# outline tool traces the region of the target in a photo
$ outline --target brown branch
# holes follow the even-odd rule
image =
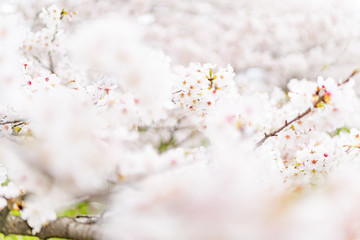
[[[358,73],[359,73],[359,69],[355,69],[349,76],[349,77],[342,82],[337,84],[339,85],[338,86],[344,85],[345,84],[350,81],[350,79]]]
[[[290,121],[285,120],[285,122],[283,126],[267,134],[268,133],[264,133],[264,137],[261,140],[256,143],[255,148],[255,149],[260,146],[270,137],[277,136],[278,133],[290,125],[294,122],[299,120],[303,118],[305,116],[309,114],[312,110],[312,109],[310,106],[307,110],[300,114],[298,114],[298,116],[294,118]],[[358,73],[360,72],[358,71],[360,70],[356,69],[349,75],[350,76],[343,81],[339,83],[338,82],[338,86],[341,86],[345,84],[350,81],[350,79]],[[317,105],[324,100],[324,95],[320,96],[319,97],[319,98],[313,105],[314,108],[317,108]],[[316,95],[319,95],[319,91],[318,92],[317,90]]]
[[[18,204],[27,195],[25,194],[12,199],[7,199],[7,206],[3,208],[0,212],[0,232],[6,235],[11,234],[22,235],[35,236],[41,239],[46,239],[54,237],[59,238],[63,238],[81,240],[92,240],[99,239],[101,235],[100,227],[97,223],[99,218],[96,216],[78,216],[74,218],[66,217],[61,217],[47,223],[43,225],[40,231],[36,234],[32,234],[32,228],[28,225],[27,221],[18,216],[11,215],[9,211],[13,208],[14,204]]]
[[[0,231],[6,235],[11,234],[34,236],[40,237],[38,238],[42,239],[46,239],[54,237],[81,240],[94,240],[99,238],[100,234],[100,228],[97,224],[85,222],[85,223],[80,221],[76,218],[64,217],[58,218],[54,220],[43,226],[40,232],[36,234],[32,234],[32,229],[27,223],[27,222],[20,217],[9,214],[5,219],[0,220]]]
[[[294,118],[290,121],[285,120],[285,122],[283,126],[269,133],[270,134],[265,133],[264,135],[265,135],[260,141],[256,143],[255,148],[259,147],[260,146],[270,137],[277,136],[277,134],[285,128],[287,127],[294,122],[299,120],[310,113],[311,111],[311,107],[308,108],[308,109]],[[316,108],[317,105],[323,100],[323,96],[321,97],[312,105]]]
[[[12,120],[14,121],[10,121],[0,122],[0,125],[13,124],[19,124],[17,123],[23,124],[24,122],[24,120]]]

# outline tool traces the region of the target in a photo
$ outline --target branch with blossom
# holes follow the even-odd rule
[[[344,81],[338,82],[333,79],[359,64],[349,51],[343,50],[344,42],[357,49],[360,34],[358,16],[360,5],[339,0],[328,3],[324,0],[308,2],[290,1],[278,3],[266,1],[225,1],[195,0],[191,2],[165,0],[161,3],[137,1],[58,0],[60,7],[40,1],[14,1],[0,1],[0,22],[0,89],[0,232],[7,234],[22,234],[41,238],[60,237],[85,240],[102,239],[220,239],[335,239],[355,239],[359,238],[360,167],[360,99],[355,81],[356,70]],[[329,61],[332,65],[324,69],[317,82],[289,77],[307,77]],[[66,24],[74,13],[63,9],[78,9],[82,16],[75,23]],[[204,33],[204,25],[211,25],[213,36]],[[187,60],[210,61],[219,64],[191,62]],[[264,132],[264,136],[253,149],[254,142]],[[346,16],[347,21],[343,22],[341,16]],[[283,91],[286,81],[288,91]]]
[[[325,91],[327,90],[322,91],[320,91],[324,89],[318,89],[313,95],[315,100],[317,100],[313,103],[313,107],[310,107],[305,111],[301,113],[296,117],[289,121],[285,120],[285,121],[284,125],[277,129],[268,133],[264,133],[264,137],[259,141],[256,143],[255,148],[260,147],[269,137],[273,137],[275,136],[284,129],[289,126],[293,123],[298,121],[313,111],[313,109],[319,108],[319,107],[324,105],[321,103],[328,103],[329,94]],[[338,87],[339,86],[343,85],[349,82],[351,78],[355,76],[359,71],[360,70],[356,69],[350,74],[348,78],[347,78],[343,81],[338,83]]]

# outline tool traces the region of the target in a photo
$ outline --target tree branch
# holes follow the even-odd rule
[[[337,84],[339,85],[338,86],[344,85],[345,84],[350,81],[350,79],[354,76],[359,73],[359,69],[355,69],[349,76],[349,77],[342,82]]]
[[[48,54],[49,62],[49,69],[48,67],[49,71],[53,74],[56,74],[54,69],[54,65],[52,56],[49,50]]]
[[[299,120],[310,113],[311,111],[311,107],[308,108],[308,109],[294,118],[290,121],[285,120],[285,122],[283,126],[269,133],[270,134],[265,133],[264,135],[265,135],[260,141],[256,143],[255,148],[259,147],[260,146],[270,137],[277,136],[277,132],[278,133],[288,126],[294,122]],[[323,101],[324,96],[322,96],[312,105],[316,108],[317,105],[322,101]]]
[[[45,239],[54,237],[81,240],[94,240],[99,238],[100,234],[100,227],[93,221],[84,221],[78,220],[84,218],[78,218],[62,217],[50,222],[42,227],[41,231],[35,235],[32,234],[32,230],[25,220],[17,216],[7,214],[6,218],[0,220],[0,231],[6,235],[11,234],[23,235],[36,236],[41,239]]]
[[[310,113],[312,110],[312,108],[310,106],[307,110],[300,114],[298,114],[298,116],[294,118],[290,121],[285,120],[285,122],[283,126],[267,134],[268,133],[264,133],[265,136],[259,141],[256,143],[255,148],[255,149],[260,146],[270,137],[277,136],[277,134],[285,128],[292,124],[294,122],[299,120]],[[360,70],[356,69],[349,75],[350,76],[343,81],[339,83],[338,84],[339,87],[345,84],[350,81],[350,79],[358,73],[360,72],[358,71]],[[320,97],[318,99],[317,101],[313,103],[313,108],[318,108],[318,104],[324,100],[324,94],[320,96],[319,95],[320,92],[318,91],[314,94]]]
[[[0,125],[13,124],[24,123],[24,120],[14,120],[12,121],[8,121],[0,122]]]
[[[46,239],[54,237],[81,240],[94,240],[100,238],[100,227],[97,223],[99,218],[96,216],[78,216],[74,218],[66,217],[61,217],[54,220],[42,226],[41,230],[36,234],[32,234],[32,228],[28,225],[27,221],[18,216],[11,215],[10,211],[17,202],[23,200],[26,194],[10,199],[6,199],[8,205],[0,211],[0,232],[6,235],[11,234],[34,236],[36,236],[42,239]]]

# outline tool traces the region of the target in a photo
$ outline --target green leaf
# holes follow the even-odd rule
[[[176,146],[175,138],[173,137],[172,137],[167,141],[161,141],[160,146],[158,148],[159,153],[162,153],[166,151],[171,148]]]
[[[2,239],[9,240],[38,240],[39,238],[31,236],[27,236],[15,235],[8,235],[4,238]]]
[[[5,181],[5,182],[2,183],[1,186],[7,186],[10,181],[10,180],[8,177]],[[1,240],[1,239],[0,238],[0,240]]]
[[[12,209],[14,210],[11,210],[10,214],[16,216],[21,216],[21,214],[19,210],[18,210]]]
[[[350,129],[346,127],[341,127],[343,128],[338,128],[334,131],[328,134],[332,137],[334,137],[340,134],[340,132],[344,131],[345,132],[350,133]]]
[[[58,214],[58,217],[75,217],[79,215],[88,215],[89,213],[89,202],[85,201],[77,204],[72,208],[67,209],[62,212]]]

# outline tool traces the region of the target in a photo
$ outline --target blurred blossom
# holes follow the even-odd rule
[[[80,201],[87,201],[105,206],[100,221],[105,239],[235,239],[329,239],[333,240],[360,239],[359,217],[360,187],[359,181],[360,125],[359,87],[356,81],[358,70],[354,70],[359,58],[359,3],[350,0],[314,1],[229,0],[161,1],[48,0],[34,1],[2,0],[0,7],[0,209],[7,207],[9,199],[24,197],[20,215],[37,234],[47,222],[54,220],[60,210]]]

